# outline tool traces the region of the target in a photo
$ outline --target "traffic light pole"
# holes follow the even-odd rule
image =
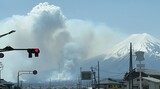
[[[15,32],[15,30],[13,30],[9,32],[4,34],[0,35],[0,38],[10,34]]]
[[[0,49],[0,52],[3,52],[16,50],[23,51],[23,50],[26,51],[29,49],[32,49],[30,48],[23,48],[17,49],[19,48],[15,49],[10,46],[8,46],[2,49]]]
[[[35,57],[39,57],[38,56],[40,52],[41,51],[37,48],[26,48],[28,49],[24,48],[19,48],[21,49],[15,48],[17,49],[10,47],[12,46],[6,46],[5,48],[1,49],[0,48],[0,52],[4,52],[18,50],[23,51],[23,50],[28,52],[29,54],[29,56],[27,57],[32,58],[32,54],[35,54]],[[0,58],[3,58],[4,54],[2,53],[0,53]]]
[[[19,89],[19,76],[25,74],[32,74],[36,75],[37,73],[37,71],[35,70],[33,71],[18,71],[17,80],[17,86]]]
[[[10,46],[6,46],[5,48],[1,49],[0,48],[0,52],[4,52],[16,50],[23,50],[28,52],[29,53],[29,57],[30,59],[32,57],[32,53],[34,53],[36,58],[37,56],[38,58],[38,55],[40,51],[38,48],[34,48],[22,49],[17,49],[13,48]],[[17,80],[17,86],[19,89],[19,76],[23,74],[34,74],[34,75],[38,73],[37,72],[36,70],[32,71],[18,71]],[[0,35],[0,38],[10,34],[16,32],[15,30],[11,30],[10,32]],[[0,53],[0,58],[3,58],[4,56],[4,54],[2,53]],[[1,80],[1,76],[0,74],[0,78]],[[1,72],[1,71],[0,70],[0,72]],[[31,73],[31,72],[32,72],[33,73]]]
[[[1,82],[1,72],[3,69],[3,65],[1,61],[0,64],[0,84]]]
[[[5,48],[1,49],[0,48],[0,52],[4,52],[16,50],[26,50],[29,54],[29,58],[33,57],[32,56],[32,53],[34,53],[36,58],[37,56],[38,58],[38,55],[40,51],[38,48],[34,48],[22,49],[17,49],[13,48],[10,46],[6,46]],[[17,31],[13,30],[9,32],[4,34],[0,35],[0,38],[12,33],[16,32]],[[2,53],[0,53],[0,58],[3,58],[4,56],[4,54]]]

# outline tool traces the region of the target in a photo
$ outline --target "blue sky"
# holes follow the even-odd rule
[[[141,33],[145,32],[160,38],[159,33],[160,25],[159,27],[160,22],[159,18],[160,14],[159,9],[160,11],[160,1],[156,0],[153,1],[149,0],[99,0],[72,0],[25,0],[21,1],[17,0],[1,0],[0,3],[0,13],[1,11],[0,18],[1,20],[5,18],[10,17],[13,15],[24,15],[30,11],[33,7],[41,2],[49,2],[49,4],[53,4],[60,7],[63,13],[67,18],[72,19],[80,19],[92,21],[95,23],[104,23],[111,27],[116,29],[129,35],[135,33]]]

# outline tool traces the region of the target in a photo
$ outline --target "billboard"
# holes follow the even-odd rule
[[[81,80],[91,80],[92,79],[92,75],[91,71],[81,71]]]

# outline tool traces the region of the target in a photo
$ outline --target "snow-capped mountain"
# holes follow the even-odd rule
[[[146,33],[142,33],[144,34],[134,34],[130,36],[126,39],[118,44],[114,47],[113,48],[111,52],[110,50],[110,52],[106,54],[106,58],[105,59],[115,58],[117,59],[122,58],[127,55],[129,55],[130,43],[132,43],[132,46],[133,52],[140,51],[142,51],[149,56],[151,56],[160,57],[160,40],[159,40],[152,36]]]
[[[130,47],[130,43],[132,43],[132,47],[133,51],[132,50],[133,56],[133,68],[136,68],[135,65],[140,62],[137,62],[135,59],[134,53],[137,51],[144,51],[145,54],[144,55],[145,60],[141,63],[144,64],[145,64],[145,69],[160,71],[160,40],[146,33],[142,33],[144,34],[134,34],[130,36],[126,39],[113,47],[113,48],[110,52],[105,54],[105,56],[103,55],[99,55],[101,56],[96,57],[92,60],[89,60],[89,62],[85,62],[87,67],[88,66],[95,64],[96,64],[97,61],[100,60],[100,74],[101,78],[111,77],[114,78],[123,78],[125,73],[128,72],[129,68],[129,57]]]

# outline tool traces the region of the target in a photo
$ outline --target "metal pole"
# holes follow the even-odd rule
[[[22,85],[23,81],[21,81],[20,89],[21,88],[22,89]]]
[[[0,35],[0,38],[7,35],[12,33],[16,31],[14,30],[10,31],[10,32]]]
[[[81,75],[82,67],[80,67],[80,82],[79,80],[80,85],[79,83],[80,89],[82,89],[82,84]]]
[[[133,89],[133,78],[132,73],[133,69],[132,58],[132,43],[130,43],[130,55],[129,68],[129,89]]]
[[[95,89],[97,84],[96,77],[96,73],[94,69],[93,71],[93,67],[91,67],[92,75],[92,88]]]
[[[19,73],[18,71],[17,82],[17,86],[19,89]]]
[[[0,71],[0,84],[1,82],[1,69]]]
[[[1,61],[0,64],[0,83],[1,81],[1,77],[2,79],[1,74],[2,76],[1,72],[3,69],[3,65]]]
[[[18,71],[17,80],[17,86],[19,89],[19,76],[23,74],[32,74],[36,75],[37,73],[37,71],[35,70],[33,71]]]
[[[91,71],[92,75],[91,84],[93,89],[93,81],[94,73],[93,75],[94,71],[93,73],[93,67],[91,65]]]
[[[98,89],[100,89],[100,85],[99,87],[100,83],[100,79],[99,68],[99,60],[98,63]]]
[[[136,58],[137,61],[139,61],[139,66],[136,67],[139,67],[139,89],[142,89],[142,71],[143,73],[142,68],[144,65],[142,67],[141,61],[145,60],[144,59],[144,52],[140,51],[137,51],[136,54],[137,57]]]
[[[130,43],[130,56],[129,67],[129,71],[130,73],[133,69],[132,58],[132,43]]]
[[[141,70],[141,66],[140,67],[139,77],[140,83],[140,89],[142,89],[142,79]],[[140,62],[140,66],[141,65],[141,61],[138,62]]]

